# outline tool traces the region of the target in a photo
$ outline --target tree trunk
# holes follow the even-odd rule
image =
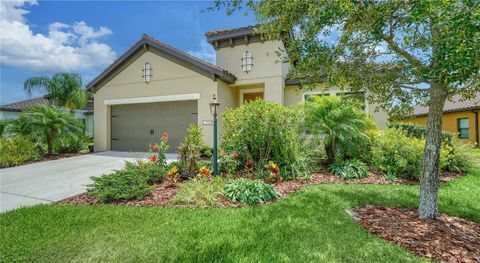
[[[53,142],[52,138],[48,137],[47,140],[47,145],[48,155],[52,155],[53,153]]]
[[[424,155],[422,169],[422,175],[420,183],[420,194],[419,217],[423,219],[436,219],[437,215],[438,205],[437,201],[439,183],[438,170],[439,172],[440,151],[442,140],[442,117],[443,109],[448,92],[447,87],[440,83],[432,83],[429,91],[430,99],[430,103],[428,115],[428,120],[426,130],[426,142],[424,150]]]

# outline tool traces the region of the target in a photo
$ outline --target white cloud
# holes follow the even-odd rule
[[[203,39],[200,43],[200,50],[194,51],[187,51],[187,53],[188,53],[199,58],[204,60],[210,63],[215,64],[216,60],[216,55],[215,51],[211,45],[205,40]]]
[[[49,31],[47,35],[33,33],[25,18],[25,14],[29,13],[25,6],[38,4],[33,0],[18,0],[14,1],[0,1],[0,62],[9,66],[48,71],[75,70],[83,70],[91,68],[104,66],[112,63],[116,56],[115,52],[106,44],[99,42],[99,38],[109,35],[112,33],[108,28],[104,27],[97,29],[90,27],[83,21],[76,22],[72,25],[59,22],[52,23],[48,26]]]

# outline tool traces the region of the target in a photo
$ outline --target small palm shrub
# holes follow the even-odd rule
[[[101,176],[91,178],[93,183],[88,186],[87,193],[95,196],[103,202],[108,202],[120,200],[124,200],[139,199],[144,197],[152,191],[152,186],[149,185],[143,176],[139,176],[134,171],[125,169]]]
[[[375,137],[371,150],[371,161],[373,168],[387,174],[404,175],[411,177],[413,179],[420,179],[422,162],[423,158],[423,153],[425,142],[424,140],[408,136],[404,130],[395,129],[391,128],[384,131]]]
[[[304,105],[306,127],[309,132],[315,136],[322,137],[328,161],[332,162],[336,159],[360,158],[368,155],[369,148],[370,144],[369,131],[376,128],[371,118],[367,116],[364,110],[350,100],[345,100],[336,96],[314,96],[311,101],[307,101]]]
[[[223,196],[224,189],[225,185],[225,181],[221,178],[217,177],[210,179],[204,177],[199,179],[192,179],[182,184],[179,191],[172,201],[172,202],[176,204],[191,205],[199,207],[212,206],[216,206],[219,198]]]
[[[229,159],[231,154],[239,154],[235,161],[239,164],[235,169],[242,169],[247,160],[251,160],[255,163],[254,167],[262,167],[262,163],[266,161],[272,161],[278,164],[283,170],[282,175],[283,179],[291,179],[301,176],[305,176],[309,174],[310,162],[310,151],[302,135],[301,122],[301,116],[298,110],[275,103],[266,102],[262,100],[257,100],[246,103],[238,108],[227,110],[223,115],[223,120],[224,132],[222,138],[222,148]],[[229,171],[230,174],[235,171]]]
[[[38,145],[26,137],[24,136],[18,135],[10,138],[6,137],[0,137],[0,167],[2,168],[14,166],[22,164],[26,162],[31,161],[37,160],[41,158]]]
[[[368,174],[368,168],[366,164],[360,160],[352,159],[353,160],[348,160],[338,161],[329,166],[329,171],[339,176],[344,179],[361,179],[367,176]]]
[[[67,138],[72,135],[80,135],[82,132],[82,125],[79,120],[74,117],[71,113],[63,109],[45,104],[30,107],[23,112],[22,112],[19,118],[11,122],[11,123],[7,128],[8,132],[12,134],[28,136],[37,142],[43,143],[47,145],[47,151],[49,155],[53,154],[54,146],[58,140]]]
[[[225,186],[225,195],[230,201],[235,202],[239,202],[246,203],[251,205],[256,204],[261,204],[266,201],[274,199],[278,197],[278,193],[274,190],[273,186],[265,183],[261,180],[253,180],[242,178],[229,180]]]
[[[201,155],[201,151],[204,146],[203,143],[203,137],[201,128],[194,124],[191,124],[187,130],[187,134],[181,144],[177,150],[179,162],[182,163],[182,167],[186,168],[181,173],[184,178],[191,178],[195,176],[198,171],[197,162]]]

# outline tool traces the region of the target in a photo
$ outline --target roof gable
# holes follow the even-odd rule
[[[89,83],[87,84],[86,88],[90,90],[95,91],[101,88],[101,83],[112,73],[124,64],[139,51],[151,48],[155,49],[157,51],[167,55],[175,62],[180,62],[185,63],[194,68],[206,76],[214,80],[218,78],[229,84],[234,84],[236,79],[234,75],[223,69],[191,55],[152,38],[144,33],[141,39],[123,54],[98,76]]]

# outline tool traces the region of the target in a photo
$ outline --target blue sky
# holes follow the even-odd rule
[[[1,94],[0,103],[3,104],[40,95],[29,96],[23,92],[23,81],[30,76],[48,75],[60,71],[69,71],[81,74],[85,85],[115,59],[130,47],[145,33],[161,41],[214,63],[214,49],[206,43],[204,35],[205,31],[255,24],[255,19],[252,13],[247,16],[240,12],[228,17],[224,11],[202,12],[213,3],[205,1],[144,1],[140,2],[126,1],[38,1],[30,0],[0,1],[0,71]]]

